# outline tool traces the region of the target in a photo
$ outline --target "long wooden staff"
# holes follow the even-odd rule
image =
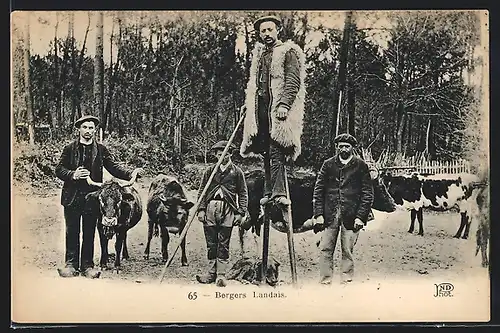
[[[179,241],[175,248],[174,252],[164,266],[160,280],[160,284],[163,281],[166,269],[170,265],[187,233],[190,226],[193,221],[200,204],[206,193],[214,177],[217,170],[220,166],[224,157],[228,151],[236,134],[238,129],[242,122],[245,116],[246,111],[242,112],[239,120],[227,144],[222,153],[205,186],[202,192],[198,198],[197,202],[192,211],[194,212],[190,217],[189,221],[184,228],[180,236]]]

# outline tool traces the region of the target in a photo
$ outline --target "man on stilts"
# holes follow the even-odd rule
[[[282,24],[280,19],[275,16],[264,16],[255,21],[254,27],[259,39],[252,53],[252,60],[249,79],[247,86],[245,103],[242,109],[246,110],[243,133],[243,139],[240,149],[241,156],[245,157],[254,156],[259,154],[264,157],[264,166],[266,173],[266,181],[264,195],[260,202],[263,206],[273,202],[286,211],[291,203],[287,197],[285,181],[285,164],[289,159],[294,160],[301,154],[301,137],[303,126],[304,105],[306,92],[305,81],[306,74],[305,67],[305,55],[302,49],[292,41],[281,42],[278,38],[278,34],[281,30]]]

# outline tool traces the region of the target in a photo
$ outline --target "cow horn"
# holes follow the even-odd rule
[[[132,173],[132,179],[131,177],[130,181],[126,181],[121,183],[120,186],[125,187],[132,186],[135,182],[137,177],[137,173],[133,172],[135,173]]]
[[[86,178],[88,184],[91,185],[95,186],[102,187],[103,184],[101,183],[96,182],[91,179],[90,176]]]

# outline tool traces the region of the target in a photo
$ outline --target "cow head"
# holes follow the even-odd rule
[[[100,189],[94,192],[89,193],[86,197],[87,204],[94,213],[98,214],[101,218],[100,222],[103,226],[104,234],[108,239],[112,239],[115,233],[122,210],[122,205],[124,201],[130,201],[134,200],[133,195],[128,191],[127,187],[131,186],[136,181],[134,176],[129,182],[119,182],[117,179],[113,179],[104,183],[97,183],[88,178],[87,180],[89,184],[100,187]]]
[[[185,224],[189,214],[189,211],[195,204],[184,197],[184,191],[179,183],[174,181],[169,183],[164,187],[162,192],[158,195],[159,202],[157,214],[159,214],[160,218],[164,220],[168,230],[173,233],[177,233],[179,230],[179,226]]]

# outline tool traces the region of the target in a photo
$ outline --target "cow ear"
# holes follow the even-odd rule
[[[183,205],[186,210],[187,210],[191,209],[194,205],[194,203],[190,201],[188,201],[183,204]]]

